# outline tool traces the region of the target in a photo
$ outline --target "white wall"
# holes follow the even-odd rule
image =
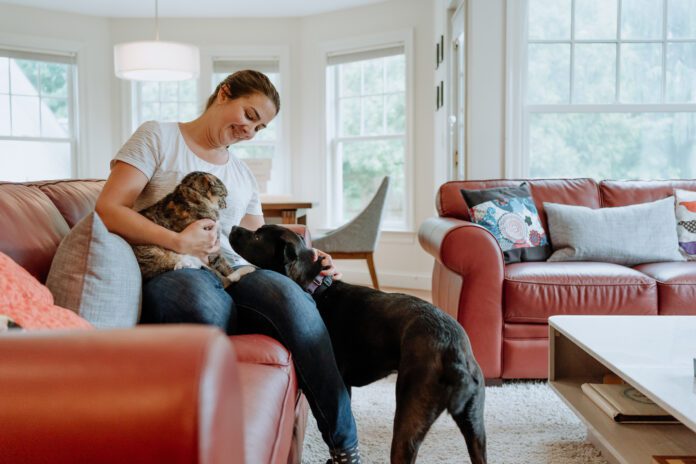
[[[467,114],[468,124],[467,153],[468,157],[467,170],[469,179],[501,178],[504,173],[505,124],[505,0],[468,0],[467,33],[467,89],[468,107]]]
[[[110,158],[112,149],[111,130],[111,106],[110,93],[113,73],[112,56],[110,50],[109,23],[107,19],[1,4],[0,9],[0,46],[19,47],[26,47],[33,50],[58,51],[76,51],[79,69],[78,77],[80,90],[78,96],[81,117],[79,122],[78,149],[80,154],[78,158],[78,177],[103,177],[104,173],[101,161]]]

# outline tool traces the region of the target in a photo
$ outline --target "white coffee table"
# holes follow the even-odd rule
[[[589,439],[597,446],[608,461],[623,464],[650,464],[652,455],[696,455],[696,383],[693,373],[693,359],[696,355],[696,316],[554,316],[549,319],[549,384],[587,426]],[[616,374],[677,418],[682,425],[618,424],[601,411],[581,390],[580,385],[586,382],[601,383],[603,375],[610,372]]]

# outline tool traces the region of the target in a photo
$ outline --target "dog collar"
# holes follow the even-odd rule
[[[327,288],[332,285],[333,280],[331,276],[325,276],[317,275],[305,290],[307,292],[312,295],[318,295]]]

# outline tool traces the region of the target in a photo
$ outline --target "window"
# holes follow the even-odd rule
[[[133,89],[135,115],[132,130],[136,129],[144,122],[152,120],[164,122],[189,121],[195,119],[199,114],[201,109],[199,106],[196,86],[197,80],[188,80],[186,81],[164,82],[135,82]]]
[[[393,229],[407,229],[408,222],[406,182],[407,126],[406,59],[403,45],[346,54],[328,55],[327,79],[330,149],[331,191],[332,216],[328,218],[329,225],[334,226],[347,222],[365,207],[376,191],[383,177],[389,174],[391,181],[382,227]]]
[[[230,151],[240,158],[244,160],[256,177],[261,193],[280,193],[287,190],[285,168],[285,160],[282,153],[281,139],[283,112],[281,112],[261,131],[251,140],[230,146]],[[213,62],[213,79],[211,91],[230,74],[240,70],[249,69],[261,72],[267,76],[279,92],[281,91],[281,76],[278,60],[228,60],[218,59]]]
[[[75,121],[75,57],[71,56],[0,50],[0,181],[27,181],[47,179],[72,178],[75,172],[74,163],[76,150]]]
[[[526,94],[522,115],[523,156],[527,159],[528,176],[535,177],[654,178],[696,178],[696,0],[528,0],[526,61]]]

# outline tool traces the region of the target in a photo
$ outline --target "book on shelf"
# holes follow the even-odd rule
[[[665,423],[670,424],[679,423],[676,419],[655,403],[634,388],[627,384],[607,384],[585,383],[581,385],[582,391],[601,409],[615,421],[621,423]]]
[[[652,456],[652,464],[696,464],[696,456]]]

